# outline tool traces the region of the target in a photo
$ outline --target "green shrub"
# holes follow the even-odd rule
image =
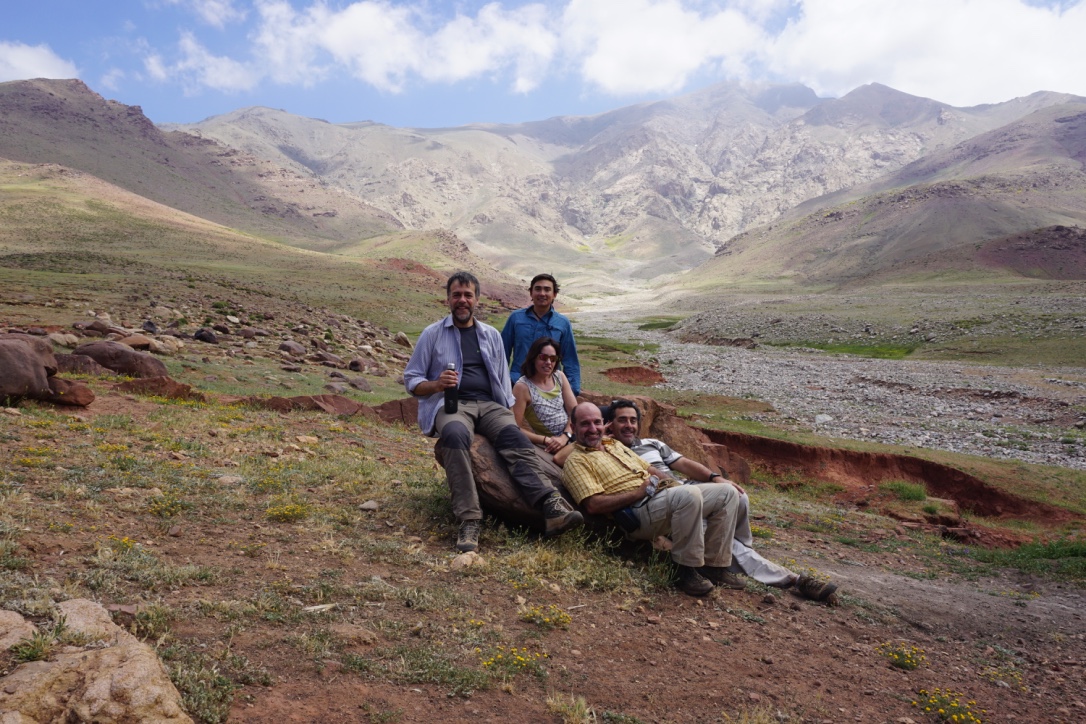
[[[900,480],[883,482],[879,486],[880,490],[892,493],[901,501],[910,502],[916,502],[926,500],[927,494],[924,485]]]

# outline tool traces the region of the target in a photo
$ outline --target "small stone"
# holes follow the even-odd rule
[[[296,436],[296,440],[300,443],[305,444],[315,444],[319,442],[319,438],[314,436],[304,435]]]
[[[180,525],[176,525],[170,527],[168,531],[168,535],[172,537],[180,537],[182,534],[182,529]]]
[[[365,511],[375,511],[379,510],[379,503],[374,500],[368,500],[360,505],[358,509]]]
[[[481,566],[485,565],[485,559],[475,551],[458,554],[450,563],[450,569],[455,571],[475,566]]]
[[[105,607],[108,611],[116,613],[121,613],[133,616],[135,616],[138,611],[138,606],[131,604],[112,604]]]
[[[227,315],[226,317],[227,321],[233,324],[238,324],[240,323],[240,319],[238,317],[231,315]]]

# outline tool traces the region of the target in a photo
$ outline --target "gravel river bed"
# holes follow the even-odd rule
[[[637,323],[628,323],[629,311],[584,308],[573,317],[579,333],[655,343],[658,349],[640,354],[643,362],[658,368],[666,380],[660,387],[758,399],[772,405],[776,413],[750,414],[750,418],[797,430],[809,430],[829,438],[843,438],[932,449],[1086,470],[1086,368],[1003,367],[963,363],[873,359],[794,348],[759,347],[751,349],[683,343],[660,331],[637,329]]]

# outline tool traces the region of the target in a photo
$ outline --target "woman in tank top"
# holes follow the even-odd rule
[[[560,362],[558,342],[548,337],[543,337],[536,340],[531,346],[521,369],[522,375],[513,386],[515,400],[512,410],[519,425],[531,442],[552,455],[570,443],[573,437],[569,414],[577,403],[568,379],[557,367]]]

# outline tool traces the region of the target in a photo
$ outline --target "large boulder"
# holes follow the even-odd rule
[[[101,365],[90,357],[78,354],[55,354],[59,373],[66,373],[83,374],[91,376],[114,376],[115,372]]]
[[[470,449],[472,467],[480,502],[483,508],[506,520],[542,530],[546,526],[541,510],[528,504],[513,483],[503,460],[486,438],[476,435]],[[561,469],[553,463],[545,453],[538,451],[540,463],[548,479],[572,504],[572,500],[561,484]],[[436,443],[434,451],[439,464],[443,465],[441,445]]]
[[[103,366],[115,372],[137,378],[169,376],[165,364],[150,354],[132,349],[126,345],[111,341],[95,341],[77,347],[72,354],[89,356]]]
[[[53,354],[51,344],[44,339],[20,333],[0,333],[0,398],[16,398],[29,397],[37,399],[48,398],[51,394],[48,379],[57,372],[57,361]]]
[[[68,631],[86,638],[90,642],[84,646],[66,646],[49,660],[24,663],[0,680],[0,722],[15,724],[38,722],[94,722],[102,724],[131,724],[137,722],[159,722],[163,724],[191,724],[192,720],[183,710],[180,696],[155,652],[132,635],[114,624],[102,605],[84,599],[74,599],[58,605]]]
[[[278,348],[279,351],[287,352],[289,354],[297,357],[304,356],[307,350],[304,346],[297,342],[292,340],[286,340],[281,342]]]
[[[412,397],[393,400],[381,404],[374,408],[382,420],[389,423],[401,423],[409,427],[417,424],[419,397]]]

